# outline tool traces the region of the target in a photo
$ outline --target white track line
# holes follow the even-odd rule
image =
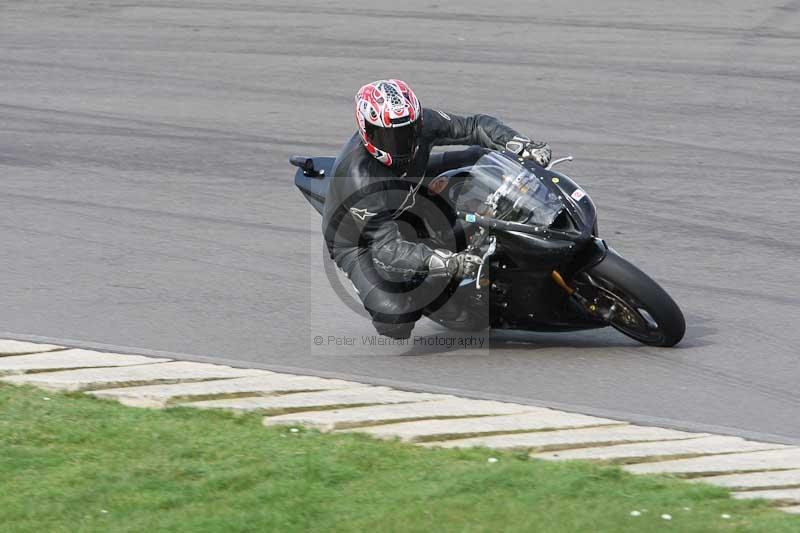
[[[786,512],[798,512],[800,500],[800,448],[706,433],[689,433],[666,428],[637,426],[621,421],[514,403],[471,399],[442,394],[416,393],[354,382],[249,369],[239,369],[217,364],[176,361],[161,358],[64,348],[56,345],[0,339],[0,381],[61,390],[89,390],[88,394],[142,407],[163,407],[172,402],[204,408],[247,409],[290,409],[298,412],[265,417],[264,425],[305,425],[325,431],[361,431],[380,437],[423,442],[419,445],[449,447],[477,446],[533,450],[533,457],[554,460],[572,459],[633,462],[623,468],[636,474],[661,473],[709,477],[694,479],[732,488],[736,498],[766,498],[781,504]]]

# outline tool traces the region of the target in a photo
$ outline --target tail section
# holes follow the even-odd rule
[[[335,158],[329,157],[319,157],[291,156],[290,163],[294,166],[298,167],[295,177],[295,184],[316,211],[321,214],[324,204],[331,177],[330,175]]]

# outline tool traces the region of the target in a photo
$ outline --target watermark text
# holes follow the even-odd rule
[[[347,336],[337,335],[317,335],[312,338],[315,346],[370,346],[374,347],[385,346],[439,347],[446,348],[483,348],[487,337],[471,335],[459,337],[439,336],[435,335],[427,336],[413,336],[407,339],[395,339],[378,335]]]

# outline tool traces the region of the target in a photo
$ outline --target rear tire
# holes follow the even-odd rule
[[[468,333],[479,333],[488,329],[488,326],[484,320],[451,321],[440,319],[432,319],[438,324],[450,330]]]
[[[602,289],[616,297],[619,306],[610,318],[610,325],[624,334],[647,345],[667,347],[675,346],[683,337],[685,332],[685,319],[680,309],[668,293],[645,273],[610,249],[607,256],[598,264],[590,268],[587,273]]]
[[[477,333],[481,332],[489,328],[489,321],[487,316],[471,313],[466,310],[461,310],[459,318],[451,318],[447,319],[439,316],[435,313],[431,314],[427,314],[428,318],[443,327],[450,330],[462,332]]]

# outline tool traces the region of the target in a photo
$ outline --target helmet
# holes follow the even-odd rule
[[[356,119],[362,141],[369,153],[384,164],[405,174],[418,147],[418,141],[422,123],[421,106],[415,94],[405,82],[393,79],[375,81],[362,87],[355,97]]]

